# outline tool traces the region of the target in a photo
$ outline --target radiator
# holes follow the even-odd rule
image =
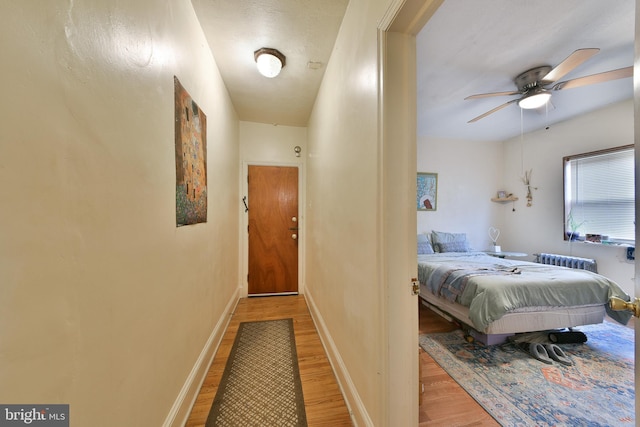
[[[597,268],[596,259],[591,259],[555,254],[541,253],[539,254],[535,254],[536,258],[534,262],[538,263],[572,268],[577,269],[581,269],[597,273]]]

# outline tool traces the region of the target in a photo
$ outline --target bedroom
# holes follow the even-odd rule
[[[438,129],[427,135],[427,123],[442,123],[442,116],[432,115],[429,121],[420,113],[430,106],[419,106],[419,127],[417,146],[417,171],[438,173],[437,210],[417,212],[417,232],[424,233],[434,230],[467,233],[472,247],[479,250],[488,249],[492,244],[488,231],[491,226],[500,229],[499,243],[504,251],[514,251],[529,254],[525,259],[533,260],[533,253],[550,252],[597,259],[599,272],[615,281],[629,294],[634,294],[634,262],[627,260],[625,247],[569,242],[562,240],[563,214],[563,179],[562,160],[564,156],[630,144],[634,141],[633,92],[631,78],[611,84],[627,92],[626,98],[608,102],[605,106],[559,122],[552,122],[561,105],[582,104],[584,99],[581,89],[566,92],[563,99],[553,95],[556,108],[545,115],[526,112],[521,116],[520,109],[513,105],[472,124],[465,123],[470,119],[510,99],[510,97],[491,99],[479,106],[473,101],[464,101],[465,96],[480,93],[513,90],[509,79],[527,69],[544,63],[557,64],[577,48],[603,47],[592,40],[582,43],[577,36],[567,45],[547,35],[554,22],[537,31],[529,26],[526,19],[506,19],[490,7],[494,2],[482,2],[486,10],[469,10],[465,13],[488,26],[509,21],[508,28],[495,28],[496,34],[510,34],[508,40],[492,39],[487,43],[478,31],[461,42],[455,26],[477,28],[479,24],[461,18],[448,22],[452,35],[440,36],[435,40],[448,39],[447,49],[459,56],[471,54],[482,69],[474,68],[486,85],[478,86],[469,78],[454,83],[432,82],[434,86],[446,88],[451,94],[438,94],[441,98],[456,97],[457,106],[464,109],[458,123],[448,124],[457,134],[438,133]],[[625,41],[616,49],[628,51],[627,63],[605,64],[598,69],[590,69],[587,62],[567,79],[631,65],[633,61],[633,12],[627,12],[629,19]],[[533,205],[527,208],[526,189],[521,178],[525,170],[532,170]],[[520,198],[516,202],[503,204],[491,202],[497,190],[505,190]],[[455,66],[462,62],[458,57],[444,61],[431,51],[430,64],[447,62],[449,75],[457,75]],[[471,133],[481,134],[489,127],[503,133],[514,128],[508,136],[497,136],[479,140]],[[533,53],[514,31],[519,25],[525,34],[541,34],[531,38]],[[548,19],[563,15],[556,4],[547,9],[543,3],[537,10],[556,10]],[[548,121],[535,130],[526,128],[541,117]],[[434,47],[418,36],[418,51]],[[517,46],[527,53],[517,56],[512,46]],[[452,110],[441,104],[435,113]],[[496,20],[488,24],[486,18],[496,13]],[[493,44],[492,50],[483,51],[487,44]],[[483,55],[490,59],[486,62],[477,57]],[[444,104],[447,99],[431,100]],[[590,92],[586,99],[598,97]],[[578,12],[571,16],[583,16]],[[492,68],[491,61],[498,65]]]
[[[617,22],[615,32],[611,28],[599,29],[594,21],[588,29],[589,35],[576,35],[563,42],[553,37],[545,38],[544,34],[566,23],[549,21],[544,28],[538,29],[539,37],[530,37],[537,30],[524,20],[518,20],[468,41],[470,36],[454,35],[456,27],[449,22],[446,28],[452,32],[446,50],[457,53],[456,58],[444,60],[442,55],[449,55],[429,40],[441,39],[442,24],[432,29],[428,25],[438,24],[438,14],[417,37],[417,51],[427,50],[430,63],[447,63],[445,71],[455,76],[467,78],[464,82],[437,80],[442,70],[432,70],[418,58],[419,76],[426,76],[418,82],[418,114],[417,171],[438,173],[437,206],[436,211],[420,211],[417,215],[417,232],[443,231],[466,232],[474,249],[484,250],[493,244],[487,232],[491,226],[500,229],[499,243],[503,250],[526,253],[531,261],[534,253],[549,252],[597,259],[599,272],[615,281],[629,294],[634,294],[634,262],[626,259],[626,247],[567,242],[562,239],[563,228],[563,157],[634,143],[632,79],[628,78],[553,94],[554,110],[540,114],[528,111],[521,116],[519,107],[512,105],[475,123],[466,124],[469,119],[513,97],[503,97],[463,101],[465,95],[514,89],[508,79],[522,70],[548,62],[556,65],[577,48],[600,47],[601,51],[566,77],[573,78],[631,65],[633,61],[633,2],[626,1],[623,8],[608,11],[599,22]],[[468,62],[479,61],[483,54],[495,59],[481,65],[477,79],[470,79],[454,66],[464,63],[460,56],[469,56]],[[497,2],[482,2],[482,7],[468,11],[468,16],[486,18],[494,15],[498,21],[515,10],[503,10],[501,15],[491,7]],[[526,189],[521,178],[527,170],[532,170],[532,206],[526,207]],[[515,203],[491,203],[498,190],[505,190],[520,198]],[[443,20],[451,20],[455,10],[446,0],[438,12]],[[437,93],[428,97],[419,95],[432,88],[428,84],[451,88],[448,94]],[[522,47],[527,37],[539,46],[518,54],[512,45]],[[584,113],[556,122],[559,116],[580,105]],[[594,13],[593,2],[582,12],[573,14],[572,19]],[[506,59],[480,53],[490,45]],[[442,124],[444,115],[452,110],[450,99],[462,110],[460,114],[450,114]],[[463,18],[454,22],[462,28],[472,24]],[[604,104],[589,106],[590,98],[600,98]],[[564,11],[572,10],[576,2],[562,6]],[[434,128],[425,124],[435,122],[442,125]],[[501,40],[500,34],[510,34],[508,40]],[[563,15],[554,4],[555,15]],[[573,22],[571,32],[580,25]],[[443,103],[436,108],[428,103]]]

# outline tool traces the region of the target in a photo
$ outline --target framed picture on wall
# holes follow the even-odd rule
[[[206,132],[207,128],[206,116],[182,85],[176,76],[174,76],[175,126],[176,193],[176,227],[207,222],[207,160],[206,149],[207,143]]]
[[[437,208],[437,173],[429,173],[419,172],[417,175],[417,193],[416,202],[418,211],[435,211]]]

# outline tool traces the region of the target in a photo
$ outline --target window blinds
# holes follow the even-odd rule
[[[572,230],[568,220],[565,226],[567,232],[579,231],[581,235],[590,234],[599,234],[603,236],[608,236],[610,240],[635,240],[635,196],[634,173],[634,148],[626,148],[565,158],[565,212],[571,216],[573,223],[578,226],[577,230]]]

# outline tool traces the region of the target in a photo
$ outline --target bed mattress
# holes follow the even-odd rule
[[[418,274],[422,298],[480,332],[490,334],[526,332],[570,327],[602,322],[606,313],[621,323],[628,321],[628,313],[612,312],[608,306],[609,297],[615,296],[629,301],[628,296],[616,284],[605,277],[591,272],[522,261],[514,261],[494,258],[482,253],[442,253],[430,255],[418,255]]]
[[[485,329],[478,331],[484,334],[510,334],[557,329],[600,323],[605,319],[605,304],[589,304],[591,305],[560,307],[529,307],[516,309],[508,312],[499,319],[493,321]],[[420,298],[469,327],[474,327],[469,317],[469,308],[436,296],[429,292],[421,286]]]

